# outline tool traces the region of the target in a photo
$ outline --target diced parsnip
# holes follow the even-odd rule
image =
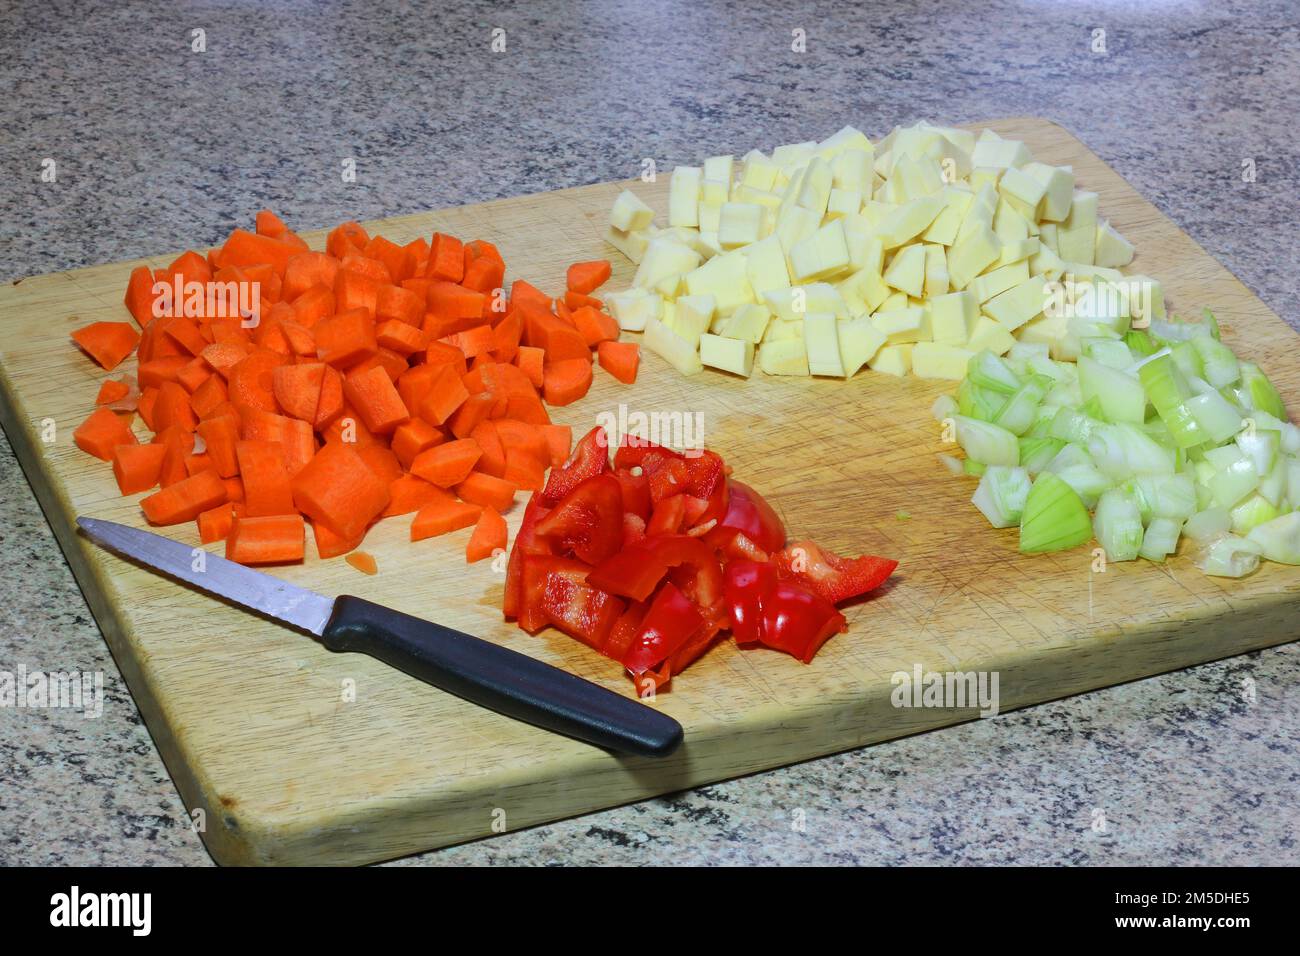
[[[700,338],[710,327],[715,312],[715,299],[711,294],[680,296],[674,302],[675,309],[672,328],[680,337],[695,344],[699,342]]]
[[[836,275],[847,270],[850,261],[842,223],[838,220],[833,220],[796,244],[789,250],[789,261],[791,276],[795,281],[803,283],[815,281]]]
[[[732,251],[715,257],[703,265],[685,274],[683,281],[688,295],[711,294],[715,297],[717,309],[723,313],[754,301],[753,291],[748,279],[746,257],[738,251]]]
[[[1041,314],[1047,302],[1046,281],[1042,276],[1033,276],[1016,286],[1000,293],[982,304],[984,311],[998,321],[1009,331],[1013,332],[1032,319]]]
[[[845,368],[841,359],[836,317],[830,313],[810,313],[804,316],[804,333],[809,373],[815,376],[845,377]]]
[[[684,274],[697,268],[701,260],[700,254],[690,247],[674,241],[657,237],[649,242],[633,280],[633,285],[642,288],[653,288],[665,278]]]
[[[702,171],[700,167],[679,166],[674,169],[670,179],[668,220],[670,226],[699,226],[698,209],[701,191]]]
[[[704,179],[719,181],[728,184],[732,181],[734,163],[731,155],[709,157],[703,161],[702,169]]]
[[[969,360],[975,353],[962,347],[932,342],[917,342],[912,350],[911,357],[913,374],[922,379],[943,379],[959,381],[965,377]]]
[[[907,307],[901,309],[877,312],[871,318],[874,325],[886,338],[890,344],[903,344],[917,342],[925,336],[925,309],[918,307]]]
[[[762,304],[750,303],[738,307],[726,318],[721,321],[719,335],[746,341],[756,344],[762,341],[772,315],[771,311]]]
[[[928,303],[931,333],[936,343],[954,346],[964,346],[969,339],[979,314],[979,307],[972,294],[967,291],[961,291],[947,294],[930,299]]]
[[[753,342],[705,333],[700,340],[700,359],[703,365],[733,373],[747,378],[752,374],[755,354],[755,346]]]
[[[975,278],[970,285],[970,290],[980,303],[984,303],[1003,292],[1029,280],[1030,276],[1027,262],[1022,261],[987,272]]]
[[[604,240],[615,248],[631,261],[638,264],[642,261],[652,237],[645,231],[624,232],[611,225],[607,229]]]
[[[919,243],[898,249],[882,277],[888,286],[906,293],[910,297],[920,298],[923,294],[925,279],[925,247]]]
[[[754,203],[728,202],[721,206],[720,219],[718,229],[718,240],[723,249],[730,249],[755,243],[759,240],[764,208]]]
[[[696,345],[682,338],[662,322],[656,319],[651,319],[647,323],[643,340],[644,347],[661,357],[683,375],[690,375],[702,370],[702,365]]]
[[[987,349],[998,355],[1005,355],[1017,341],[1012,335],[1002,324],[987,316],[981,314],[976,321],[966,346],[970,351],[977,352]]]
[[[1095,265],[1110,267],[1118,267],[1130,264],[1134,255],[1134,246],[1114,229],[1107,220],[1097,225],[1094,258]]]
[[[807,376],[809,372],[806,349],[804,339],[800,337],[764,342],[758,349],[757,361],[762,371],[768,375],[782,375]]]
[[[746,276],[756,297],[761,299],[768,291],[790,288],[790,282],[785,255],[777,236],[770,236],[743,249],[746,266]]]
[[[945,206],[946,202],[941,193],[917,198],[890,211],[878,225],[878,234],[886,251],[905,244],[918,236],[930,226]]]
[[[837,328],[841,362],[846,377],[851,377],[870,361],[886,342],[886,337],[872,322],[869,316],[863,315],[849,320],[838,320]]]
[[[624,291],[612,293],[606,296],[604,300],[610,312],[624,331],[643,331],[649,319],[658,319],[662,316],[663,302],[658,295],[648,290],[634,287]]]
[[[911,357],[914,346],[909,343],[899,345],[883,345],[867,364],[872,370],[901,377],[907,375],[911,369]]]
[[[654,216],[653,210],[631,191],[624,189],[616,198],[610,213],[610,226],[625,233],[643,229],[652,223]]]
[[[1057,234],[1058,254],[1069,263],[1094,264],[1098,203],[1098,193],[1080,190],[1075,192],[1070,212],[1066,219],[1060,226]]]

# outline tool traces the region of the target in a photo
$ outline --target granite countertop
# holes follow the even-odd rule
[[[0,24],[1,106],[0,278],[6,279],[215,243],[260,207],[273,207],[297,229],[633,176],[643,155],[673,162],[810,138],[852,123],[879,137],[893,124],[1039,114],[1064,124],[1295,326],[1300,168],[1294,130],[1300,87],[1300,13],[1293,2],[964,2],[940,25],[933,3],[850,5],[558,2],[483,5],[346,3],[210,3],[181,11],[138,2],[10,3]],[[970,724],[412,858],[403,864],[532,863],[1298,863],[1296,789],[1300,766],[1300,650],[1293,644]],[[0,864],[210,862],[5,439],[0,447],[0,668],[104,670],[104,717],[0,709]],[[57,184],[40,183],[43,159],[56,160]],[[506,52],[490,53],[493,27],[506,29]],[[358,181],[344,185],[339,163],[354,157]],[[806,30],[807,52],[791,53],[792,30]],[[206,52],[192,51],[193,29],[205,30]],[[1095,30],[1105,30],[1105,53],[1094,52]],[[1255,162],[1254,182],[1241,178],[1246,159]]]

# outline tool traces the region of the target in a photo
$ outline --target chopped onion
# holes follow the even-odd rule
[[[1226,508],[1214,507],[1196,513],[1185,522],[1183,530],[1185,534],[1195,542],[1202,543],[1206,542],[1229,532],[1231,528],[1231,516]]]
[[[1300,511],[1293,511],[1254,527],[1247,536],[1248,540],[1260,548],[1264,557],[1276,562],[1294,565],[1300,563]]]
[[[1028,470],[1022,467],[988,466],[972,498],[972,503],[986,516],[994,528],[1005,528],[1019,524],[1031,486]]]
[[[1154,518],[1147,527],[1144,534],[1139,556],[1151,561],[1160,562],[1176,551],[1178,540],[1183,526],[1181,521],[1167,518]]]
[[[1097,503],[1093,523],[1094,532],[1110,561],[1124,561],[1135,560],[1138,556],[1143,538],[1143,528],[1139,506],[1134,498],[1117,487],[1103,492]]]
[[[1193,562],[1207,575],[1239,578],[1254,572],[1258,566],[1262,549],[1260,545],[1232,534],[1225,534],[1209,542]]]
[[[1051,472],[1043,472],[1033,483],[1023,509],[1020,531],[1020,550],[1025,553],[1051,552],[1075,547],[1088,541],[1092,534],[1091,520],[1083,501],[1070,485]]]
[[[986,465],[998,465],[1015,466],[1019,464],[1019,448],[1016,435],[998,425],[960,415],[954,416],[957,440],[969,458]]]

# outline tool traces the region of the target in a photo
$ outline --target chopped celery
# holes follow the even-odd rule
[[[975,385],[1007,394],[1013,394],[1022,386],[1022,381],[1006,361],[986,348],[970,358],[968,365],[968,376]]]
[[[962,465],[964,473],[969,476],[980,477],[985,473],[987,466],[983,463],[969,458],[963,460]]]
[[[1253,528],[1247,536],[1248,540],[1260,548],[1264,557],[1272,561],[1293,565],[1300,564],[1300,511],[1292,511]]]
[[[1016,435],[1002,427],[974,418],[959,415],[954,417],[957,440],[969,458],[986,465],[1000,465],[1015,466],[1019,464],[1019,449]]]
[[[1065,444],[1063,441],[1047,436],[1023,436],[1019,439],[1020,453],[1020,464],[1029,471],[1032,476],[1044,470]]]
[[[1238,578],[1246,576],[1257,569],[1263,548],[1255,542],[1230,534],[1225,534],[1207,543],[1194,563],[1207,575]]]
[[[1204,336],[1192,340],[1193,347],[1197,350],[1201,357],[1204,370],[1204,378],[1217,389],[1237,382],[1241,376],[1240,364],[1232,351],[1215,338]]]
[[[1183,531],[1187,536],[1197,542],[1206,542],[1229,532],[1231,528],[1231,516],[1226,508],[1214,507],[1193,514],[1185,523]]]
[[[1039,406],[1047,390],[1047,386],[1036,376],[1027,381],[1006,402],[993,419],[993,423],[1010,431],[1017,436],[1025,434],[1035,422]]]
[[[1078,361],[1080,388],[1085,401],[1096,399],[1102,410],[1101,417],[1110,422],[1130,422],[1139,424],[1144,421],[1147,400],[1141,383],[1137,377],[1083,354]]]
[[[1043,472],[1034,482],[1025,503],[1020,528],[1020,550],[1025,553],[1051,552],[1075,547],[1088,541],[1093,533],[1087,509],[1078,494],[1065,482],[1051,472]]]
[[[1153,356],[1139,367],[1138,374],[1147,396],[1180,448],[1188,448],[1199,444],[1206,440],[1204,431],[1186,404],[1191,395],[1190,387],[1169,354]]]
[[[1242,428],[1242,417],[1233,405],[1216,392],[1212,391],[1191,396],[1185,403],[1192,416],[1210,441],[1217,444],[1230,438]]]
[[[1133,354],[1137,356],[1149,356],[1157,352],[1157,347],[1145,330],[1137,329],[1130,329],[1125,336],[1125,343]]]
[[[1097,503],[1093,525],[1095,535],[1105,551],[1109,561],[1124,561],[1135,560],[1138,556],[1143,540],[1143,527],[1139,507],[1134,497],[1117,487],[1103,493]]]
[[[1255,493],[1244,499],[1230,511],[1232,518],[1232,531],[1240,535],[1247,535],[1253,528],[1270,521],[1279,516],[1279,509],[1259,493]]]
[[[1182,521],[1166,518],[1154,518],[1146,528],[1139,553],[1140,557],[1156,562],[1162,562],[1170,554],[1175,553],[1182,528]]]
[[[1170,346],[1172,359],[1185,376],[1203,378],[1204,374],[1203,363],[1200,354],[1191,341],[1187,340],[1175,343]]]
[[[958,413],[958,405],[955,399],[950,395],[945,394],[939,396],[932,406],[932,414],[936,421],[941,422],[950,417]]]
[[[1019,524],[1031,486],[1028,471],[1022,467],[993,466],[987,468],[971,500],[995,528],[1005,528]]]
[[[1240,365],[1242,381],[1249,393],[1252,407],[1266,412],[1280,419],[1286,419],[1286,411],[1279,394],[1266,375],[1255,363],[1243,361]]]

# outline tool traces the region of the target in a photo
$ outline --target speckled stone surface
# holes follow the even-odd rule
[[[1292,0],[1142,3],[962,2],[938,25],[933,3],[841,5],[555,2],[516,4],[204,4],[184,11],[128,1],[0,4],[0,280],[212,243],[266,205],[302,229],[629,176],[648,155],[666,164],[822,135],[850,122],[878,136],[896,123],[1042,114],[1069,128],[1295,326],[1300,168],[1294,122],[1300,94],[1300,10]],[[782,863],[1271,864],[1299,862],[1300,650],[1290,645],[1025,711],[414,858],[402,864]],[[66,710],[0,711],[0,863],[210,863],[6,442],[0,442],[0,666],[105,671],[106,711],[95,721]],[[505,28],[506,52],[489,52],[495,27]],[[56,183],[40,182],[43,159],[55,160]],[[345,185],[339,169],[355,158],[358,181]],[[806,31],[807,52],[791,52],[793,30]],[[206,52],[192,51],[192,30],[205,30]],[[1244,161],[1254,161],[1255,182],[1242,181]]]

